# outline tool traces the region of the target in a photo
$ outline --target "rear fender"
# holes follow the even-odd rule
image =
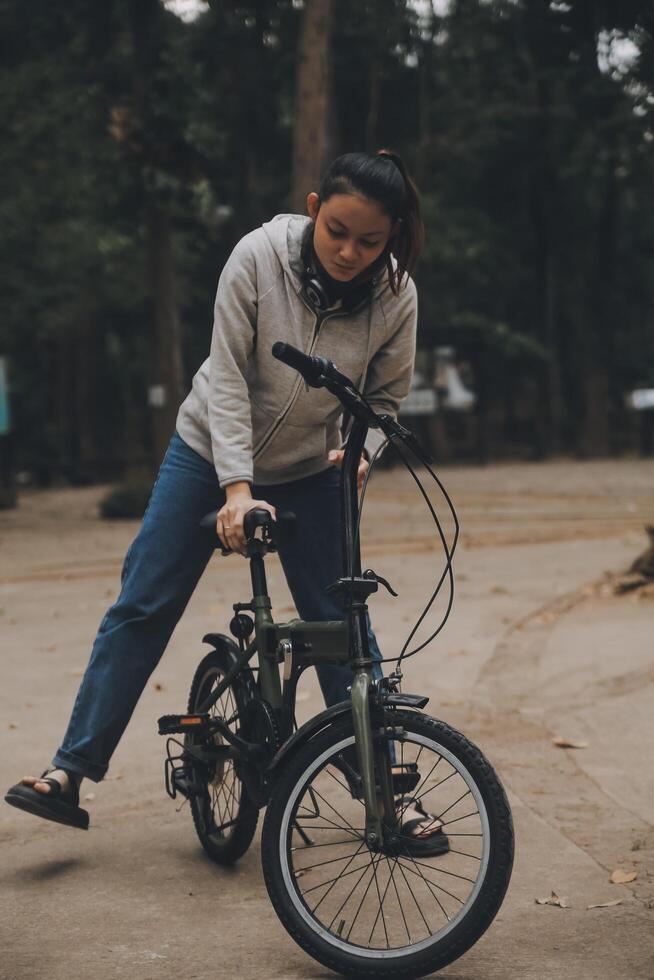
[[[240,654],[240,649],[233,639],[223,634],[211,633],[204,636],[202,642],[209,644],[218,652],[222,654],[228,658],[230,668]],[[260,695],[252,672],[250,668],[246,666],[240,672],[236,677],[243,685],[247,692],[248,698],[254,698]]]

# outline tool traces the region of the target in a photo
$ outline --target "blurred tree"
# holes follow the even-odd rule
[[[317,187],[333,143],[330,132],[331,112],[331,94],[330,47],[332,30],[333,0],[306,0],[297,59],[297,88],[296,92],[291,205],[294,212],[305,214],[307,189]]]
[[[276,212],[303,208],[324,159],[345,151],[394,146],[418,177],[427,225],[427,248],[418,269],[421,347],[453,342],[476,365],[482,453],[570,449],[585,454],[619,450],[634,442],[622,402],[625,388],[654,384],[654,198],[654,13],[646,0],[569,4],[539,0],[454,0],[447,6],[403,0],[237,0],[213,0],[195,20],[183,22],[156,0],[110,0],[91,9],[79,0],[59,6],[43,1],[0,0],[4,34],[0,70],[1,164],[8,192],[0,202],[0,286],[3,292],[0,353],[10,356],[17,464],[46,480],[54,474],[75,480],[105,478],[126,463],[130,469],[156,465],[193,372],[208,353],[215,281],[236,240]],[[154,432],[145,397],[148,385],[164,384],[169,397]]]

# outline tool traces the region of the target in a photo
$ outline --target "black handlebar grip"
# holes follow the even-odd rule
[[[225,548],[217,533],[217,523],[218,509],[205,515],[199,522],[201,527],[213,530],[213,535],[211,539],[215,548],[219,549],[224,556],[232,553],[232,549]]]
[[[307,355],[298,349],[291,345],[280,341],[273,343],[272,350],[273,356],[297,371],[303,376],[308,383],[314,383],[322,374],[322,366],[321,359]]]

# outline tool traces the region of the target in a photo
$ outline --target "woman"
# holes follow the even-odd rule
[[[280,214],[238,242],[219,278],[210,356],[194,377],[192,389],[178,412],[177,427],[158,475],[139,533],[127,552],[122,572],[120,596],[102,620],[62,746],[41,778],[27,776],[7,793],[6,801],[38,816],[86,829],[89,815],[79,808],[79,784],[84,777],[100,782],[148,678],[156,666],[214,548],[198,524],[201,517],[219,504],[217,532],[224,545],[244,553],[244,516],[251,508],[287,508],[297,514],[295,533],[279,554],[300,617],[311,620],[340,618],[343,610],[323,590],[341,574],[339,469],[343,460],[340,402],[326,390],[307,390],[297,374],[271,357],[272,344],[279,339],[337,361],[340,370],[355,381],[376,411],[394,414],[410,386],[414,358],[417,308],[416,289],[410,277],[424,237],[417,192],[400,158],[387,150],[374,154],[351,153],[337,158],[307,201],[308,217]],[[326,704],[345,699],[352,674],[347,668],[317,668]],[[371,429],[358,472],[359,486],[382,436]],[[433,836],[436,829],[418,805],[404,814],[413,815],[416,834]],[[374,659],[382,658],[371,630],[370,645]]]

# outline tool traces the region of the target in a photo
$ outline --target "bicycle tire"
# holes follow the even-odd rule
[[[222,865],[231,865],[247,851],[255,834],[258,818],[258,808],[249,797],[246,789],[236,773],[233,760],[219,772],[218,766],[208,767],[195,763],[189,754],[194,780],[207,788],[203,794],[190,796],[190,805],[195,829],[203,849],[213,861]],[[205,656],[196,669],[189,694],[188,711],[193,713],[232,665],[232,660],[225,652],[214,650]],[[240,729],[239,717],[252,698],[255,687],[252,677],[238,675],[210,711],[212,715],[228,716],[236,734]],[[190,747],[207,740],[189,734],[184,744]],[[227,822],[222,819],[225,812],[229,817],[229,832],[218,829]],[[215,811],[219,810],[219,823],[215,818]],[[216,734],[213,738],[222,741]]]
[[[353,838],[363,827],[363,817],[356,824],[334,815],[347,813],[345,785],[339,790],[341,803],[317,817],[342,828],[331,833],[350,835],[343,841],[329,842],[328,830],[322,831],[318,842],[333,849],[320,852],[321,861],[303,870],[304,851],[313,856],[312,846],[292,845],[298,818],[303,832],[309,832],[308,807],[300,801],[309,797],[311,786],[322,800],[328,780],[321,782],[322,793],[316,789],[320,778],[329,775],[337,782],[338,765],[329,761],[355,742],[351,717],[343,718],[299,749],[276,784],[267,811],[262,834],[262,862],[266,885],[276,913],[293,939],[318,962],[345,976],[411,980],[445,967],[471,947],[487,929],[500,908],[509,883],[513,861],[513,829],[509,804],[499,779],[480,751],[461,733],[442,722],[414,711],[387,710],[385,724],[404,734],[401,748],[421,745],[418,760],[426,744],[469,787],[470,801],[477,801],[478,822],[485,834],[461,833],[461,828],[471,826],[475,815],[455,816],[460,810],[448,807],[449,841],[457,841],[450,854],[417,861],[403,852],[397,857],[371,857],[362,832],[359,846]],[[335,845],[354,851],[350,862],[368,859],[371,871],[362,902],[370,891],[374,903],[373,877],[383,921],[383,905],[393,883],[404,924],[398,915],[383,924],[387,947],[372,949],[350,939],[353,929],[368,928],[372,913],[365,922],[360,918],[361,904],[356,914],[343,903],[329,927],[309,905],[317,898],[316,910],[336,886],[329,883],[359,872],[359,865],[315,886],[310,877],[333,873],[334,865],[346,858],[333,858]],[[431,891],[439,898],[440,881],[450,883],[442,861],[479,868],[476,877],[468,899],[450,919],[442,903],[453,905],[455,884],[440,895],[444,926],[419,942],[413,941],[399,891],[408,891],[397,870],[399,866],[411,892],[413,876],[427,878],[421,867],[431,860]],[[436,785],[421,794],[445,794],[444,768]],[[405,928],[408,939],[403,946],[389,946],[389,935],[402,935]],[[427,899],[414,902],[428,926],[427,893]],[[382,893],[384,861],[387,867],[387,889]],[[378,911],[371,932],[380,931]],[[338,916],[343,916],[336,929],[332,926]]]

